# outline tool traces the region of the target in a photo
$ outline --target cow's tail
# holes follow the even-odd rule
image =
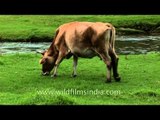
[[[117,59],[119,58],[116,53],[115,50],[115,39],[116,31],[114,27],[112,25],[112,29],[110,31],[110,36],[109,41],[110,45],[110,49],[115,55]]]
[[[109,43],[109,47],[114,53],[115,51],[115,47],[114,49],[115,43],[115,29],[112,25],[111,29],[108,29],[108,37]]]
[[[112,29],[110,31],[110,41],[109,39],[112,49],[114,49],[115,39],[115,28],[113,26]]]

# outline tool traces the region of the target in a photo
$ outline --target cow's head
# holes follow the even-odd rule
[[[47,51],[41,52],[42,56],[43,55],[39,62],[41,65],[42,63],[42,75],[45,75],[43,76],[48,75],[49,75],[55,64],[55,62],[57,58],[58,54],[56,53],[54,53],[54,54]]]

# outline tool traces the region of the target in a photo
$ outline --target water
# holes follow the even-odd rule
[[[116,52],[120,54],[146,54],[147,52],[156,51],[156,52],[160,51],[160,36],[120,36],[118,37],[117,35],[116,42]]]
[[[156,51],[160,51],[160,36],[117,36],[116,39],[116,46],[115,44],[116,52],[119,54],[146,54],[147,52]],[[0,54],[19,53],[36,53],[37,51],[41,51],[46,49],[50,47],[51,42],[43,42],[35,43],[17,42],[1,42],[0,45]]]
[[[34,53],[38,51],[41,51],[46,49],[50,46],[51,42],[42,42],[36,43],[20,42],[4,42],[0,43],[0,53],[3,54],[14,53],[12,54],[17,53],[31,53],[35,52]]]

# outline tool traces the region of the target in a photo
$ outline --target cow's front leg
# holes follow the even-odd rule
[[[78,57],[74,55],[73,58],[73,70],[72,77],[76,77],[77,75],[77,74],[76,70],[78,61]]]
[[[56,64],[54,67],[54,71],[52,76],[51,74],[51,77],[57,77],[57,70],[59,65]]]
[[[56,77],[57,75],[57,70],[64,57],[66,56],[66,53],[64,52],[59,52],[58,58],[57,59],[55,63],[53,75],[50,77]]]

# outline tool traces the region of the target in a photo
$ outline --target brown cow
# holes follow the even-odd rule
[[[41,60],[40,59],[40,64],[42,64],[42,74],[45,75],[49,75],[51,70],[54,68],[53,77],[57,76],[57,69],[59,65],[64,58],[70,58],[73,54],[73,77],[77,76],[76,75],[76,69],[78,58],[78,57],[89,58],[96,56],[100,57],[104,62],[106,65],[108,70],[107,73],[107,82],[111,82],[111,68],[113,68],[113,75],[116,81],[120,81],[120,78],[117,70],[118,64],[118,56],[116,55],[114,46],[115,40],[115,29],[110,23],[94,22],[96,23],[90,22],[72,22],[70,23],[64,24],[59,27],[56,31],[56,34],[54,39],[51,45],[48,50],[42,53],[43,56]]]

